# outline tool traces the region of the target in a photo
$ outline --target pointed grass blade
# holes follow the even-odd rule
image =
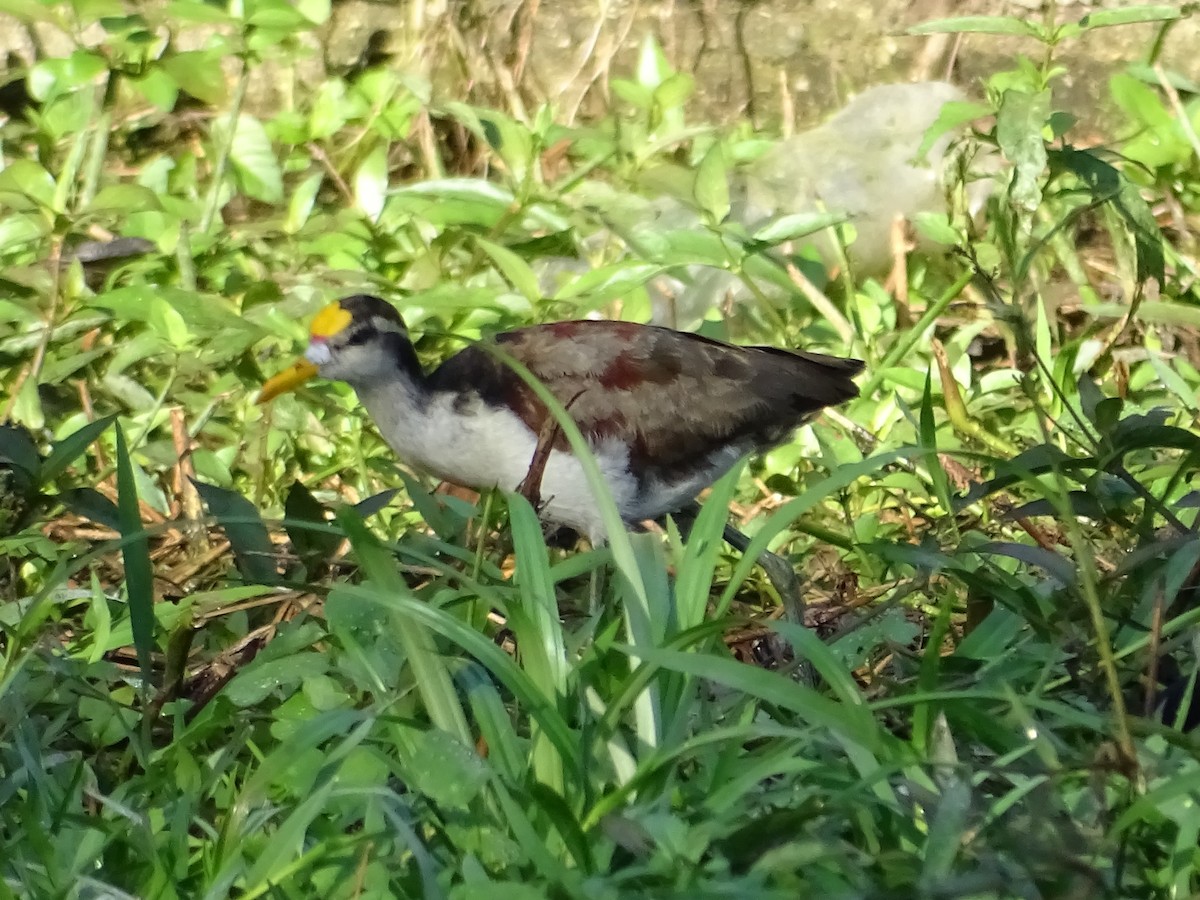
[[[133,640],[142,674],[148,686],[151,676],[150,656],[154,645],[154,613],[153,572],[148,540],[141,520],[139,502],[131,460],[123,431],[117,422],[116,427],[116,459],[118,498],[118,519],[122,536],[122,552]]]
[[[465,715],[450,674],[438,652],[432,634],[422,623],[407,615],[399,605],[392,605],[393,612],[401,624],[398,635],[408,657],[417,691],[433,724],[468,747],[473,743]],[[398,573],[393,558],[353,511],[339,510],[338,519],[352,545],[371,586],[384,598],[410,598],[411,592]]]

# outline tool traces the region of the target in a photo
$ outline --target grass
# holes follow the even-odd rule
[[[923,214],[915,226],[946,252],[911,255],[890,285],[846,270],[833,280],[798,249],[812,229],[842,226],[832,214],[789,216],[755,230],[729,215],[737,166],[771,144],[770,137],[688,120],[689,79],[647,42],[634,80],[614,81],[609,116],[582,125],[513,99],[448,101],[382,64],[324,78],[266,117],[245,110],[247,83],[297,59],[321,8],[259,3],[238,16],[185,4],[103,19],[98,40],[26,73],[32,103],[0,125],[0,385],[0,896],[380,897],[1175,897],[1197,893],[1197,743],[1182,724],[1153,714],[1160,685],[1178,691],[1189,711],[1200,548],[1195,532],[1200,309],[1195,266],[1200,167],[1195,88],[1151,60],[1112,78],[1118,121],[1110,149],[1073,146],[1068,111],[1054,109],[1055,48],[1088,30],[1145,18],[1171,25],[1177,10],[1107,11],[1052,27],[998,19],[930,24],[1027,36],[1033,58],[981,85],[982,107],[947,111],[946,123],[976,117],[963,142],[996,158],[961,175],[995,182],[983,216]],[[617,534],[606,549],[549,549],[532,509],[520,496],[462,497],[399,468],[344,386],[325,383],[261,408],[256,388],[304,345],[306,318],[330,298],[366,289],[398,302],[429,361],[499,328],[596,313],[645,320],[659,284],[723,270],[745,301],[707,315],[699,330],[717,337],[857,355],[868,362],[860,397],[715,485],[691,534]],[[231,89],[215,76],[220,53],[162,45],[156,27],[186,28],[203,12],[242,65]],[[766,547],[790,559],[803,581],[805,623],[789,622],[752,558]],[[695,224],[644,229],[645,200],[669,192]],[[742,558],[720,542],[727,508],[754,539]],[[85,240],[143,239],[111,260]],[[69,13],[31,4],[20,15],[56,18]]]

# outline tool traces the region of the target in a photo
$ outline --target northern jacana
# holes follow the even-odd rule
[[[591,448],[623,519],[632,525],[680,510],[747,454],[775,447],[824,407],[849,400],[859,393],[852,379],[864,366],[859,360],[767,347],[735,346],[667,328],[614,321],[583,320],[531,326],[499,334],[491,339],[503,352],[523,364],[568,411]],[[422,369],[400,313],[383,299],[359,294],[328,305],[313,318],[306,358],[264,384],[259,400],[263,403],[317,375],[350,383],[392,449],[409,465],[450,482],[477,489],[518,489],[527,480],[541,441],[540,516],[548,523],[570,527],[598,543],[606,532],[580,464],[533,389],[502,360],[477,344],[458,352],[429,373]]]

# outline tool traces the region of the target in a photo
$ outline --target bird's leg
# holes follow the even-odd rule
[[[543,424],[539,434],[537,444],[526,475],[518,487],[518,492],[528,500],[535,511],[539,511],[541,504],[541,485],[546,465],[560,430],[559,424],[554,417],[548,416]]]
[[[771,551],[763,550],[759,555],[757,561],[780,596],[788,620],[803,625],[804,621],[804,603],[800,588],[800,582],[792,566],[784,559]],[[692,501],[673,515],[686,538],[700,513],[700,503]],[[724,527],[723,538],[729,545],[744,554],[749,546],[751,538],[727,522]]]
[[[517,488],[518,492],[527,499],[536,511],[540,511],[541,501],[541,485],[548,459],[561,433],[560,422],[553,416],[548,414],[540,429],[535,450],[525,477]],[[568,410],[584,391],[581,391],[564,404],[564,409]]]

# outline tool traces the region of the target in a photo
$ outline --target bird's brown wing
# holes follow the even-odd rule
[[[535,326],[497,335],[498,347],[524,364],[568,409],[581,431],[592,440],[615,439],[629,445],[631,469],[642,477],[670,476],[734,442],[758,449],[777,444],[821,408],[848,400],[859,393],[851,378],[863,368],[859,361],[765,347],[737,347],[671,329],[620,322],[582,320]],[[476,392],[484,402],[509,407],[538,435],[549,413],[530,388],[508,367],[477,345],[454,356],[430,376],[432,389]],[[566,448],[561,435],[556,446]]]

